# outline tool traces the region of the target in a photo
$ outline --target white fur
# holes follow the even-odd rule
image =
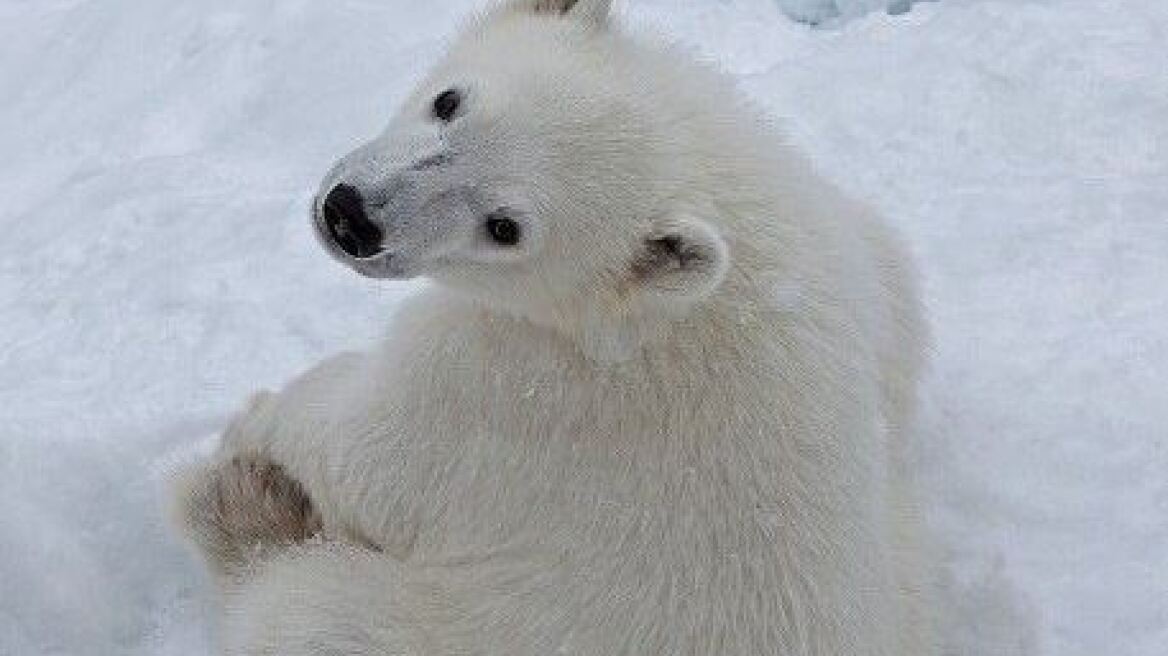
[[[903,467],[904,438],[925,343],[910,260],[882,221],[820,179],[741,99],[729,81],[675,51],[628,36],[605,18],[608,3],[586,0],[562,14],[544,0],[522,0],[476,21],[379,142],[403,153],[385,174],[432,149],[401,144],[474,138],[496,165],[471,162],[455,178],[473,177],[505,203],[525,203],[532,240],[510,257],[494,257],[453,227],[440,248],[415,251],[410,275],[429,275],[441,283],[398,310],[387,339],[373,351],[339,355],[248,410],[224,440],[224,454],[268,458],[304,486],[324,524],[324,538],[265,554],[224,584],[226,654],[468,654],[922,656],[934,653],[924,597],[929,566],[918,544],[916,513]],[[424,135],[426,102],[449,82],[479,86],[463,127],[470,136]],[[686,259],[646,251],[663,233],[698,255]],[[342,165],[325,187],[348,174]]]

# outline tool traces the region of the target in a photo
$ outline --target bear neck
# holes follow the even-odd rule
[[[709,344],[722,335],[744,336],[751,326],[772,325],[778,308],[774,302],[776,284],[766,275],[745,276],[732,269],[720,286],[707,297],[690,303],[647,302],[619,293],[593,296],[587,300],[540,310],[521,307],[511,307],[478,301],[484,311],[499,317],[535,325],[556,335],[586,360],[600,366],[620,364],[656,352],[680,348],[687,349],[694,344]],[[515,331],[516,336],[521,339],[524,331]]]

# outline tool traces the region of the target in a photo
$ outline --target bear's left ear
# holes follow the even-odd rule
[[[536,13],[544,13],[555,14],[577,19],[593,24],[600,25],[606,22],[611,11],[612,0],[517,0],[512,7]]]
[[[635,258],[632,265],[632,274],[636,285],[652,297],[684,303],[699,300],[714,291],[724,278],[730,263],[729,247],[714,227],[703,221],[687,216],[681,216],[659,221],[644,238],[641,251]]]

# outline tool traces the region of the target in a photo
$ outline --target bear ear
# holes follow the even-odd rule
[[[699,300],[714,291],[724,278],[730,263],[729,247],[714,227],[703,221],[685,215],[658,222],[644,238],[641,250],[633,261],[632,272],[635,283],[651,297],[685,303]]]
[[[510,4],[510,9],[531,13],[560,15],[581,20],[593,24],[600,25],[606,22],[611,11],[612,0],[514,0]]]

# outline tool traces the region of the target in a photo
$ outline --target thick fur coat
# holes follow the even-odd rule
[[[361,273],[386,279],[425,275],[438,283],[397,309],[387,338],[374,348],[329,359],[277,394],[260,393],[225,434],[219,455],[183,474],[176,495],[178,520],[206,555],[222,586],[224,651],[234,655],[646,655],[923,656],[934,654],[925,594],[929,568],[903,455],[925,341],[910,258],[882,220],[822,180],[722,76],[677,51],[622,32],[602,0],[517,0],[476,18],[382,136],[340,162],[326,179],[313,213],[326,250]],[[329,200],[342,183],[354,190],[378,255],[352,255]],[[461,100],[454,112],[434,99],[451,87]],[[483,219],[511,216],[510,234]]]

